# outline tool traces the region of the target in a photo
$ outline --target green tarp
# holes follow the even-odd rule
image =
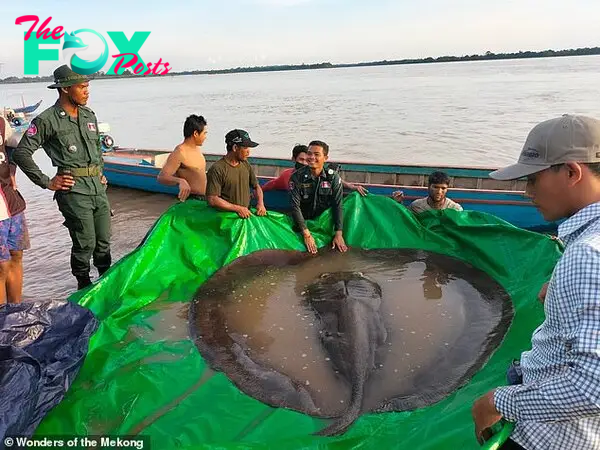
[[[284,214],[269,212],[268,216],[242,220],[232,213],[217,213],[199,200],[175,204],[160,217],[142,245],[120,261],[93,288],[74,294],[70,299],[90,308],[102,323],[91,341],[86,361],[64,400],[43,420],[35,435],[149,435],[153,449],[249,448],[254,447],[284,448],[379,449],[384,448],[429,449],[477,449],[471,416],[472,401],[492,388],[504,384],[507,364],[530,347],[531,333],[543,319],[543,309],[536,296],[542,284],[548,280],[562,249],[548,236],[519,229],[491,215],[470,211],[430,211],[417,216],[390,198],[370,195],[364,198],[355,193],[344,199],[345,238],[349,246],[368,248],[417,248],[442,253],[467,261],[495,278],[510,294],[515,306],[515,317],[502,345],[467,385],[435,405],[409,412],[363,415],[345,435],[333,438],[314,437],[311,433],[322,428],[326,422],[288,410],[271,408],[242,393],[222,374],[209,369],[188,336],[187,305],[197,288],[223,265],[252,252],[268,248],[304,250],[302,239],[292,231],[291,219]],[[332,222],[329,210],[317,220],[307,222],[319,246],[330,245]]]

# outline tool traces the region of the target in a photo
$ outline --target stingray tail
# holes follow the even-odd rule
[[[362,408],[363,392],[363,387],[361,382],[361,386],[353,389],[351,404],[341,417],[326,427],[313,434],[319,436],[334,436],[342,434],[358,419]]]

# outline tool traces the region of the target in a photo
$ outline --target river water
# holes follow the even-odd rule
[[[312,139],[321,139],[330,144],[332,159],[378,162],[478,165],[501,165],[515,160],[528,130],[539,121],[568,112],[600,116],[600,56],[586,56],[506,61],[490,61],[241,74],[185,76],[167,76],[163,78],[100,80],[92,82],[89,105],[97,114],[100,122],[108,122],[118,146],[171,149],[182,139],[182,125],[186,116],[192,113],[204,115],[209,122],[209,135],[203,150],[208,153],[224,153],[224,133],[233,128],[244,128],[259,145],[253,155],[288,157],[295,143],[306,143]],[[24,298],[64,298],[77,287],[69,268],[70,240],[50,192],[39,189],[19,173],[19,188],[28,202],[28,217],[32,247],[24,256]],[[113,218],[113,258],[117,260],[134,249],[160,214],[174,202],[172,197],[110,187],[109,194],[115,214]],[[55,102],[57,92],[46,88],[46,83],[0,85],[0,106],[20,106],[22,96],[28,104],[44,99],[40,111]],[[42,150],[35,157],[48,176],[55,174]]]

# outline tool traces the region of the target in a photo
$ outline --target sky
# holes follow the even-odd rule
[[[342,63],[484,53],[600,46],[600,1],[596,0],[383,0],[227,0],[213,1],[97,0],[88,4],[66,0],[29,0],[25,2],[3,2],[0,24],[4,41],[0,53],[0,78],[24,75],[24,34],[32,24],[15,25],[16,18],[25,15],[38,15],[41,22],[52,16],[49,27],[63,26],[69,32],[85,28],[96,30],[108,41],[110,54],[118,54],[117,48],[108,37],[106,31],[123,31],[129,39],[135,31],[151,31],[139,54],[147,62],[168,61],[172,71],[217,69],[243,66],[329,62]],[[84,33],[79,36],[91,47],[81,58],[93,60],[100,54],[102,46],[100,38]],[[48,75],[65,61],[40,61],[38,75]],[[104,69],[108,70],[113,60],[112,56]],[[62,44],[50,48],[62,49]]]

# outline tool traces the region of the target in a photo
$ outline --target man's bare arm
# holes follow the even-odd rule
[[[261,206],[261,204],[264,208],[264,198],[263,191],[260,185],[256,185],[255,188],[255,192],[257,200],[257,206]]]
[[[182,157],[181,152],[176,148],[169,156],[165,164],[161,170],[157,178],[158,182],[162,184],[171,185],[178,185],[182,179],[174,175],[180,167],[182,162]]]
[[[348,181],[341,180],[343,188],[354,191],[358,191],[361,196],[365,196],[368,194],[368,190],[366,189],[362,186],[361,185],[347,182]]]
[[[264,197],[262,189],[260,185],[256,183],[255,190],[257,201],[257,209],[256,213],[258,216],[262,216],[266,215],[266,209],[264,203]]]
[[[240,207],[239,205],[236,205],[229,202],[216,195],[208,195],[207,200],[208,204],[212,207],[225,211],[237,212]]]
[[[183,158],[179,149],[177,147],[169,156],[157,178],[160,183],[170,185],[179,185],[179,190],[178,197],[181,201],[185,201],[188,197],[191,191],[191,187],[186,179],[182,178],[174,175],[183,162]]]

